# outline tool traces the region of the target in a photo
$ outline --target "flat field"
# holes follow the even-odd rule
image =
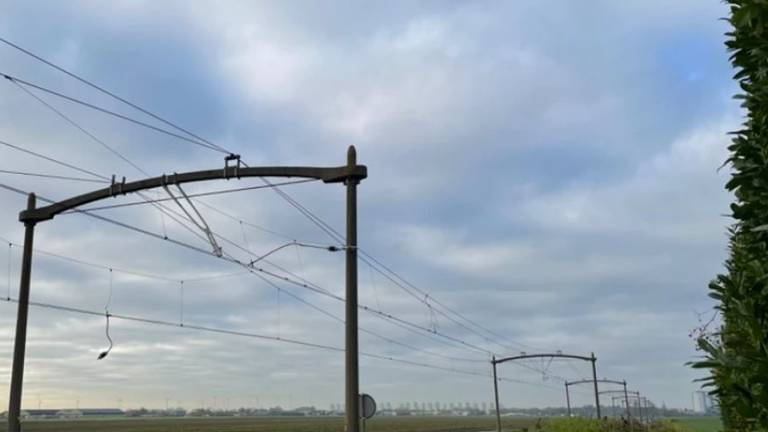
[[[695,432],[717,432],[722,431],[722,424],[720,418],[716,417],[698,417],[694,418],[683,418],[675,419],[675,422],[685,426],[689,429]]]
[[[336,417],[223,417],[221,418],[153,418],[66,420],[43,420],[23,422],[24,432],[198,432],[343,432],[343,419]],[[495,430],[495,419],[491,417],[380,417],[369,421],[366,428],[366,432],[475,432]],[[722,430],[720,419],[712,417],[674,419],[673,422],[683,427],[686,432],[718,432]],[[504,431],[513,431],[532,426],[536,423],[536,419],[521,419],[503,418]],[[0,423],[0,432],[7,432],[4,418]],[[566,430],[570,426],[560,423],[556,430]]]
[[[101,419],[79,420],[46,420],[23,422],[24,432],[205,432],[341,432],[343,428],[343,419],[336,417],[299,418],[295,417],[263,417],[241,418],[231,417],[227,418],[150,418],[105,420]],[[368,421],[366,432],[468,432],[489,431],[495,429],[495,419],[491,417],[381,417]],[[503,418],[505,430],[513,430],[532,425],[536,420]],[[4,421],[0,426],[0,432],[6,432],[6,425]]]

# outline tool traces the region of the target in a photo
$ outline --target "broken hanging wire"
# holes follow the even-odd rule
[[[110,335],[110,316],[109,309],[111,302],[113,291],[113,271],[111,267],[109,270],[110,281],[109,279],[109,293],[107,301],[105,305],[105,313],[106,321],[105,334],[107,339],[109,343],[109,347],[104,351],[101,352],[97,358],[97,360],[104,359],[111,351],[114,345],[113,341]]]
[[[113,348],[114,344],[109,332],[110,326],[110,315],[108,312],[105,314],[106,318],[106,325],[105,334],[110,346],[106,350],[101,352],[97,358],[97,360],[103,359],[110,353]]]

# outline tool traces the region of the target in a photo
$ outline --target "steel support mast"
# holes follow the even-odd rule
[[[8,432],[17,432],[21,431],[20,422],[20,417],[23,377],[25,359],[27,324],[30,292],[31,270],[35,221],[31,221],[24,222],[25,228],[20,288],[19,292],[17,318],[11,381],[8,417]],[[27,211],[34,210],[36,206],[36,198],[35,194],[28,195]]]
[[[501,418],[499,406],[499,395],[498,386],[497,369],[497,365],[495,356],[493,356],[492,359],[493,378],[494,384],[494,396],[495,400],[496,412],[497,430],[501,432]]]
[[[361,419],[359,401],[359,364],[358,341],[358,283],[357,266],[358,262],[357,249],[357,189],[358,179],[350,177],[345,180],[347,192],[346,241],[346,330],[345,338],[346,342],[346,374],[345,378],[346,424],[348,432],[359,432]],[[350,145],[347,156],[347,167],[352,170],[356,165],[356,149]]]

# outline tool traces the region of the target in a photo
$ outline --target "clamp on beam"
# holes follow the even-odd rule
[[[225,157],[225,165],[223,173],[225,179],[230,179],[229,171],[230,165],[230,161],[236,161],[235,165],[231,166],[234,168],[234,176],[239,179],[240,178],[239,174],[239,170],[241,163],[241,156],[238,154],[230,154]]]
[[[116,176],[112,174],[111,182],[109,188],[109,195],[112,197],[123,194],[124,187],[126,183],[126,177],[124,176],[122,177],[122,181],[119,183],[116,182]]]

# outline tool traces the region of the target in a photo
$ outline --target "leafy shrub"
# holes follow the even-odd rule
[[[733,133],[732,144],[728,147],[731,154],[727,161],[732,169],[732,177],[725,187],[736,196],[731,208],[735,222],[730,231],[730,256],[726,263],[726,274],[720,275],[710,284],[710,296],[718,301],[717,310],[721,313],[723,324],[721,328],[698,338],[698,345],[705,355],[705,360],[695,363],[693,367],[709,369],[712,375],[704,381],[720,402],[724,425],[728,431],[768,431],[768,0],[728,0],[730,7],[729,21],[733,28],[727,35],[726,45],[731,53],[731,61],[737,70],[735,77],[743,93],[736,96],[746,110],[747,117],[741,129]]]
[[[646,426],[635,424],[632,427],[628,424],[621,420],[605,420],[583,419],[573,418],[575,419],[566,419],[548,420],[542,423],[539,429],[532,429],[532,432],[538,431],[543,432],[628,432],[633,431],[656,432],[687,432],[689,431],[680,425],[670,421],[658,421]]]

